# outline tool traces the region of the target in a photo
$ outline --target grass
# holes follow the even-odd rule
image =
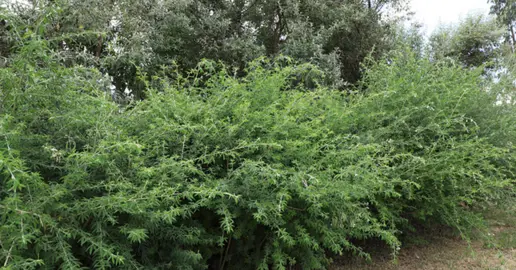
[[[334,270],[362,270],[419,269],[423,270],[438,269],[455,269],[459,270],[474,269],[505,270],[511,270],[516,269],[516,201],[503,205],[493,206],[483,211],[489,228],[487,233],[478,234],[469,243],[458,237],[446,228],[437,228],[419,232],[417,237],[412,237],[404,245],[395,261],[383,246],[372,246],[370,251],[372,258],[372,263],[364,260],[351,257],[342,257],[335,260],[335,264],[329,269]]]

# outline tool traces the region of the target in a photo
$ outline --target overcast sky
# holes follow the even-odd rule
[[[464,16],[471,12],[488,14],[490,5],[486,2],[489,0],[412,0],[412,10],[416,12],[415,19],[425,25],[424,30],[425,28],[427,34],[431,33],[440,23],[446,23],[446,24],[458,22]]]

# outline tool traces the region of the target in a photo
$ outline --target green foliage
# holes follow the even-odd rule
[[[515,24],[516,22],[516,2],[513,0],[490,0],[487,2],[491,3],[491,8],[490,13],[496,15],[498,21],[503,25],[507,27],[505,37],[506,42],[511,43],[513,50],[514,54],[514,47],[516,44]]]
[[[375,238],[384,241],[396,253],[400,246],[398,236],[409,225],[422,220],[440,222],[458,229],[465,236],[479,219],[467,208],[514,194],[515,157],[514,146],[516,114],[513,107],[496,105],[497,90],[486,91],[479,78],[480,70],[471,71],[418,58],[408,52],[392,56],[389,61],[371,62],[362,85],[366,92],[350,95],[316,86],[324,77],[292,81],[301,72],[318,74],[317,68],[308,64],[296,65],[259,59],[250,63],[243,78],[234,78],[225,66],[208,61],[202,62],[186,76],[174,74],[174,79],[154,78],[152,84],[142,80],[148,90],[147,99],[124,108],[117,106],[103,90],[102,75],[95,69],[78,66],[65,67],[53,56],[47,41],[26,41],[7,68],[0,69],[0,255],[0,260],[9,269],[78,269],[82,267],[97,269],[203,269],[207,267],[223,269],[283,269],[294,264],[306,269],[324,269],[331,260],[329,254],[348,252],[366,256],[355,240]],[[306,84],[314,82],[316,87],[308,92]]]
[[[479,15],[470,15],[456,26],[442,26],[432,34],[429,41],[430,51],[430,57],[434,59],[441,59],[450,58],[455,60],[467,67],[478,67],[485,64],[492,66],[493,63],[500,54],[500,48],[503,35],[503,29],[499,27],[495,19]]]
[[[409,50],[413,52],[417,58],[427,57],[425,50],[426,44],[424,35],[421,30],[422,25],[418,23],[413,23],[408,26],[398,27],[395,32],[392,39],[393,45],[390,46],[394,48],[394,52],[402,50]]]
[[[403,9],[405,1],[395,0],[347,0],[343,1],[327,0],[310,1],[302,0],[258,1],[250,0],[223,0],[213,1],[191,0],[89,0],[39,0],[30,5],[10,7],[9,19],[14,30],[3,33],[0,28],[0,37],[12,39],[15,45],[21,45],[22,39],[12,38],[17,34],[35,33],[40,37],[51,41],[49,46],[60,54],[61,60],[67,65],[93,66],[112,77],[118,97],[125,98],[126,87],[138,101],[145,97],[145,85],[135,78],[140,70],[151,76],[161,73],[161,65],[177,64],[183,74],[195,67],[204,58],[223,62],[240,77],[244,76],[247,62],[263,55],[273,58],[281,54],[291,57],[297,61],[313,63],[328,75],[324,83],[339,88],[356,83],[361,77],[360,62],[372,52],[377,58],[390,49],[388,38],[391,33],[391,27],[398,22],[383,15],[389,11]]]
[[[415,182],[418,188],[407,207],[413,210],[412,214],[419,218],[434,217],[462,231],[466,230],[474,226],[466,211],[457,204],[474,205],[490,197],[500,198],[505,196],[505,185],[511,193],[514,180],[514,169],[511,164],[514,158],[513,139],[516,133],[511,121],[514,108],[495,105],[499,95],[495,89],[490,89],[480,80],[481,68],[468,72],[459,67],[431,63],[427,60],[414,61],[411,57],[404,56],[392,65],[384,64],[367,78],[371,101],[366,107],[369,111],[372,105],[380,108],[380,112],[368,113],[364,112],[357,116],[358,123],[366,123],[373,119],[375,129],[367,128],[374,139],[383,141],[395,149],[392,153],[399,164],[393,176]],[[391,80],[393,72],[397,79]]]

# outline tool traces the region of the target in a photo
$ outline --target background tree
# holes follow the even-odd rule
[[[466,67],[477,67],[495,60],[500,55],[501,49],[501,41],[504,31],[497,23],[495,19],[481,15],[469,15],[457,25],[442,25],[429,37],[429,57],[435,60],[447,58],[451,58],[456,60]]]
[[[497,18],[501,24],[507,27],[506,37],[506,41],[510,43],[512,47],[513,52],[516,45],[515,22],[516,24],[516,1],[512,0],[488,0],[491,4],[491,14],[496,14]]]
[[[37,0],[32,5],[16,8],[13,14],[20,19],[19,29],[29,29],[52,41],[53,48],[61,52],[63,60],[70,65],[77,64],[98,66],[102,72],[110,75],[119,95],[130,89],[137,100],[144,98],[142,82],[137,79],[137,74],[156,75],[164,65],[180,67],[184,71],[191,69],[203,58],[221,61],[236,69],[238,75],[242,77],[247,62],[262,55],[273,58],[281,54],[292,57],[295,61],[308,62],[319,65],[326,75],[326,83],[335,87],[341,87],[346,83],[355,83],[361,76],[360,63],[370,52],[377,58],[390,49],[388,39],[398,21],[383,15],[404,10],[407,2],[400,0],[347,0],[343,1],[329,0],[308,1],[304,0],[222,0],[214,1],[192,0],[94,0],[90,1],[68,0]],[[36,30],[37,24],[45,19],[45,27]]]

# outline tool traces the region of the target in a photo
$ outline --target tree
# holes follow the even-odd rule
[[[512,48],[513,52],[516,45],[516,36],[515,32],[516,16],[516,1],[512,0],[489,0],[490,3],[492,3],[491,8],[491,14],[496,14],[497,18],[501,24],[506,26],[507,28],[506,41],[511,43]]]
[[[392,9],[402,10],[406,2],[399,0],[347,0],[343,1],[329,0],[308,1],[304,0],[238,0],[234,1],[224,0],[213,1],[195,0],[139,0],[135,1],[121,0],[96,0],[90,1],[68,0],[55,1],[39,0],[32,5],[17,9],[15,13],[21,18],[18,28],[29,29],[52,41],[52,47],[61,54],[67,64],[93,65],[113,77],[113,82],[120,95],[127,89],[131,90],[137,100],[144,97],[142,82],[138,80],[138,74],[150,76],[159,73],[163,66],[173,66],[185,72],[194,67],[202,59],[217,60],[235,68],[239,77],[245,75],[246,62],[263,55],[273,58],[281,54],[289,56],[297,61],[310,62],[321,67],[326,74],[326,83],[340,88],[346,83],[356,83],[361,75],[360,63],[371,51],[376,58],[389,50],[388,37],[397,21],[386,19],[382,14]],[[43,21],[45,28],[34,31]]]
[[[429,37],[429,54],[432,59],[452,58],[458,61],[463,65],[467,67],[477,67],[495,60],[500,53],[501,39],[503,35],[503,31],[494,19],[481,15],[469,15],[456,26],[450,26],[442,25]]]

